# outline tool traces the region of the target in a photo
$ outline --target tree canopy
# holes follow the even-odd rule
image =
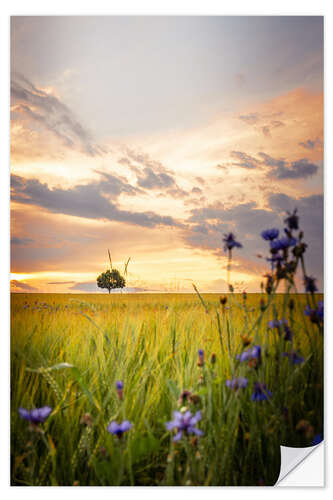
[[[122,288],[124,288],[126,284],[125,278],[123,277],[117,269],[108,270],[100,274],[97,278],[97,286],[100,288],[104,289],[108,289],[108,290],[110,294],[111,289]]]

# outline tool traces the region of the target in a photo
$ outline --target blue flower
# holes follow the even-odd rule
[[[203,349],[199,349],[198,352],[199,359],[198,364],[198,366],[203,366],[204,364],[204,351]]]
[[[123,393],[123,389],[124,385],[122,381],[117,381],[115,385],[116,387],[117,393],[120,400],[123,400],[124,395]]]
[[[202,416],[200,411],[197,411],[194,417],[191,412],[187,411],[183,414],[180,412],[176,411],[172,414],[174,415],[174,420],[170,421],[165,424],[166,428],[170,431],[174,429],[177,429],[177,434],[174,436],[173,441],[177,441],[182,438],[183,432],[189,434],[195,434],[198,436],[202,436],[203,432],[195,426],[201,420]]]
[[[248,380],[244,377],[236,377],[231,380],[226,380],[226,386],[234,390],[236,390],[240,388],[244,388],[247,386],[248,382]]]
[[[304,357],[298,355],[296,351],[291,351],[293,352],[289,353],[286,352],[282,355],[288,357],[291,363],[296,364],[300,364],[304,362]]]
[[[230,250],[231,250],[235,247],[242,248],[242,244],[236,241],[234,236],[233,233],[229,233],[224,235],[223,242],[225,243],[224,248],[225,251]]]
[[[24,408],[20,407],[18,410],[20,417],[35,424],[42,423],[45,421],[52,411],[52,408],[48,407],[49,406],[45,406],[40,408],[36,408],[30,411]]]
[[[107,431],[112,434],[118,436],[116,437],[121,438],[124,432],[126,432],[130,430],[132,426],[131,422],[127,420],[126,420],[119,424],[115,421],[112,421],[107,427]]]
[[[251,397],[252,402],[253,401],[262,401],[266,400],[271,397],[272,397],[272,393],[269,391],[264,383],[256,382],[255,381],[254,387],[254,391]]]
[[[313,442],[312,440],[312,445],[314,446],[320,444],[323,440],[323,436],[320,434],[316,434],[314,437]]]
[[[260,360],[261,356],[261,346],[257,345],[259,346],[254,346],[245,351],[243,351],[240,355],[236,355],[236,360],[237,358],[240,362],[247,361],[254,359],[256,359]]]
[[[275,228],[271,228],[273,229],[268,229],[262,232],[261,235],[264,240],[268,240],[271,241],[275,239],[279,236],[279,230]]]
[[[315,285],[316,279],[312,277],[305,276],[304,279],[305,288],[306,292],[308,292],[312,294],[316,292],[318,290],[316,284]]]
[[[312,322],[317,323],[321,322],[323,321],[324,311],[323,302],[319,300],[318,304],[317,309],[312,309],[307,305],[304,311],[305,315],[309,316]]]
[[[272,250],[277,251],[286,249],[289,247],[294,246],[297,244],[297,240],[294,238],[285,237],[274,241],[272,241],[270,242],[270,246]]]

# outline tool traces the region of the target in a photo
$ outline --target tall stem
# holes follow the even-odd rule
[[[228,249],[228,256],[227,273],[227,279],[228,291],[230,291],[230,276],[231,268],[232,254],[232,250],[230,249]]]

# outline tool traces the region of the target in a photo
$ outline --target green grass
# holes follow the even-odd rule
[[[295,308],[293,312],[286,306],[291,296],[252,294],[244,302],[241,294],[229,295],[225,310],[220,304],[218,295],[202,294],[203,305],[196,294],[75,295],[57,294],[13,294],[11,305],[11,483],[15,485],[239,485],[275,484],[280,468],[280,444],[288,446],[310,446],[315,434],[322,434],[323,416],[323,345],[322,328],[302,314],[308,300],[319,301],[321,296],[294,295]],[[191,435],[174,444],[165,424],[182,405],[194,412],[201,409],[202,417],[199,426],[205,435],[196,440]],[[243,351],[242,339],[244,335],[252,338],[252,345],[262,345],[262,363],[256,367],[236,361],[236,355]],[[29,409],[48,405],[54,409],[49,418],[35,430],[17,414],[20,406]],[[267,321],[276,318],[286,317],[294,334],[292,345],[267,327]],[[120,439],[108,433],[106,427],[111,420],[125,420],[133,422],[133,428]],[[273,395],[268,401],[251,402],[254,381],[264,382]],[[248,387],[236,391],[230,390],[224,383],[235,375],[248,377]],[[293,365],[282,353],[297,349],[306,360],[301,365]],[[179,404],[178,399],[184,388],[199,396],[200,402]],[[119,400],[115,387],[116,380],[124,381],[124,400]],[[200,347],[205,351],[205,366],[197,366]],[[81,423],[84,413],[90,413],[92,426]],[[216,364],[210,364],[211,353],[216,353]],[[260,307],[261,297],[267,306],[263,312]]]

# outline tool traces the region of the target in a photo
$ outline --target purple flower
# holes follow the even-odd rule
[[[287,341],[291,341],[292,339],[293,334],[288,325],[288,320],[284,318],[280,320],[276,319],[275,319],[268,322],[268,327],[271,329],[276,329],[278,330],[278,334],[281,335],[281,331],[285,332],[284,333],[283,338]]]
[[[274,241],[271,241],[270,245],[271,249],[277,251],[286,249],[289,247],[294,246],[297,244],[297,240],[294,238],[285,237]]]
[[[316,279],[312,277],[305,276],[304,281],[305,288],[306,292],[308,292],[312,294],[318,290],[316,284],[315,285]]]
[[[298,355],[296,351],[291,351],[293,352],[289,353],[286,352],[282,355],[288,357],[291,363],[296,364],[300,364],[304,362],[304,357]]]
[[[234,390],[236,390],[240,388],[244,388],[247,386],[248,382],[248,380],[244,377],[236,377],[231,380],[226,380],[226,386]]]
[[[176,429],[178,433],[174,436],[173,441],[177,441],[182,438],[183,432],[189,434],[195,434],[198,436],[202,436],[203,432],[195,426],[201,420],[202,416],[200,411],[197,411],[194,417],[191,412],[187,410],[183,415],[181,412],[175,411],[173,414],[174,420],[170,421],[165,424],[168,431],[172,431],[170,430]]]
[[[272,320],[268,322],[268,326],[270,329],[279,328],[281,326],[288,324],[288,323],[287,319],[284,318],[280,320],[276,319]]]
[[[45,406],[40,408],[36,408],[30,411],[24,408],[20,407],[18,410],[20,417],[35,424],[42,423],[45,421],[52,411],[52,408],[48,407],[49,406]]]
[[[279,230],[275,228],[271,228],[273,229],[268,229],[262,232],[261,235],[264,240],[268,240],[271,241],[277,238],[279,234]]]
[[[271,397],[272,397],[272,393],[267,389],[266,384],[258,382],[255,382],[254,387],[254,391],[251,397],[252,402],[253,401],[262,401],[266,400]]]
[[[249,361],[253,359],[257,359],[260,360],[261,356],[261,348],[258,344],[258,346],[254,346],[245,351],[243,351],[240,355],[236,355],[236,359],[237,359],[241,362],[245,361]]]
[[[126,420],[119,424],[115,421],[112,421],[107,427],[107,431],[112,434],[118,436],[118,438],[121,438],[124,432],[128,431],[131,429],[132,425],[128,420]]]
[[[225,251],[230,250],[231,250],[235,247],[242,248],[242,244],[236,241],[234,236],[233,233],[229,233],[224,235],[223,242],[225,243],[224,248]]]

